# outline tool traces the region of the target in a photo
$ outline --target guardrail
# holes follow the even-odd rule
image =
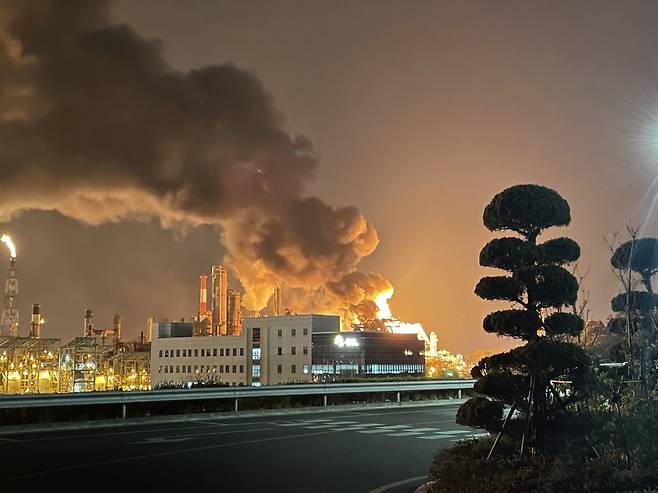
[[[443,390],[456,390],[460,398],[463,389],[472,389],[475,380],[439,380],[429,381],[359,383],[311,384],[282,385],[255,387],[218,387],[210,388],[176,389],[126,392],[101,392],[70,394],[55,394],[0,396],[0,409],[14,409],[48,407],[109,405],[114,404],[121,405],[123,418],[126,413],[126,405],[133,403],[144,403],[223,399],[234,399],[237,412],[239,399],[244,398],[323,395],[325,407],[328,395],[349,394],[396,393],[398,403],[402,392],[417,392]]]

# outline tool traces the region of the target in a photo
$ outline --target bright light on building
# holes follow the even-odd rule
[[[359,347],[359,342],[356,338],[352,337],[345,337],[339,334],[334,337],[334,344],[339,347],[343,348],[344,347]]]

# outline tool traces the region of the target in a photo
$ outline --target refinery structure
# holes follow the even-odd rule
[[[4,303],[0,325],[0,394],[16,394],[74,392],[108,390],[146,390],[150,388],[150,343],[142,336],[140,341],[124,341],[121,334],[122,320],[121,314],[114,314],[112,327],[98,329],[94,327],[92,310],[85,310],[82,335],[62,345],[60,338],[42,337],[42,327],[45,322],[39,304],[33,304],[28,335],[21,336],[17,303],[19,290],[16,263],[17,255],[16,248],[11,238],[5,234],[0,239],[6,245],[9,252],[9,271],[4,290]]]
[[[403,322],[392,315],[388,302],[394,291],[387,291],[376,297],[377,315],[373,320],[354,320],[349,330],[341,329],[340,316],[321,314],[293,314],[283,307],[282,289],[274,284],[268,307],[259,312],[247,311],[242,305],[242,292],[229,288],[228,268],[223,265],[212,265],[209,274],[199,275],[199,308],[191,319],[168,320],[162,317],[148,317],[145,329],[137,340],[126,340],[123,333],[123,317],[116,312],[110,326],[96,326],[92,309],[84,310],[81,335],[65,342],[57,338],[43,337],[42,306],[33,303],[29,327],[25,336],[21,335],[17,303],[18,287],[16,246],[8,235],[1,237],[9,252],[9,271],[5,284],[3,309],[0,329],[0,394],[149,390],[156,387],[189,386],[196,383],[228,385],[262,385],[332,381],[348,378],[401,374],[413,376],[456,377],[465,375],[465,365],[462,356],[439,350],[436,334],[432,331],[428,336],[420,324]]]

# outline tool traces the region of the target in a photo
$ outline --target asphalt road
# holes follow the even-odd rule
[[[89,491],[104,486],[120,491],[144,488],[148,491],[188,491],[191,487],[206,492],[400,493],[413,491],[427,476],[434,451],[473,434],[475,430],[455,425],[454,420],[457,404],[437,406],[373,409],[354,411],[234,418],[71,431],[58,431],[0,436],[0,490],[9,491],[16,487],[49,485],[57,490]]]

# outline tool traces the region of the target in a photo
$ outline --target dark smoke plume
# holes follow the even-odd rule
[[[303,196],[304,186],[312,178],[317,165],[310,142],[305,138],[290,136],[268,93],[254,75],[229,64],[202,67],[186,72],[175,70],[164,61],[158,42],[143,39],[128,26],[110,24],[106,1],[66,0],[4,1],[0,6],[0,218],[6,220],[19,211],[32,209],[53,210],[90,224],[158,216],[163,227],[208,224],[217,225],[229,256],[226,260],[245,287],[247,306],[256,309],[265,305],[275,282],[329,296],[330,303],[367,308],[370,277],[353,273],[361,259],[373,251],[379,242],[375,228],[353,207],[333,208],[316,198]]]

